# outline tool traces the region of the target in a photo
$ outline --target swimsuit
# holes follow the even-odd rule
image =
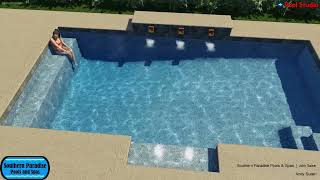
[[[62,42],[59,38],[59,43],[56,41],[55,41],[59,47],[62,47]]]

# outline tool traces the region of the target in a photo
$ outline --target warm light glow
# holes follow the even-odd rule
[[[146,47],[150,48],[154,47],[155,41],[155,40],[147,38],[146,41]]]
[[[210,52],[214,52],[215,50],[215,44],[210,42],[206,42],[206,46],[208,51]]]
[[[187,147],[185,150],[184,154],[184,158],[190,161],[193,159],[194,153],[193,148]]]
[[[157,158],[162,159],[164,153],[164,149],[162,145],[156,145],[154,148],[154,154]]]
[[[185,45],[185,42],[180,40],[176,40],[176,49],[180,50],[184,50],[185,46],[184,48]]]

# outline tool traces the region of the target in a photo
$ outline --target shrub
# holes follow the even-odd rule
[[[222,14],[229,14],[235,17],[248,17],[254,15],[259,15],[263,16],[266,14],[270,14],[274,17],[279,18],[286,18],[303,20],[304,19],[320,19],[320,8],[312,9],[304,8],[306,9],[296,9],[276,8],[275,5],[280,2],[284,2],[284,0],[23,0],[25,1],[14,0],[8,1],[0,0],[0,2],[22,2],[26,5],[34,7],[38,6],[51,8],[56,7],[85,7],[89,9],[94,9],[103,11],[107,10],[116,11],[126,11],[141,10],[158,11],[181,12],[190,12]],[[320,0],[303,0],[306,2],[315,2],[320,3]],[[287,0],[293,2],[302,1],[300,0]]]

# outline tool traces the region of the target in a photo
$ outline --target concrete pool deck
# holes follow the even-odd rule
[[[320,170],[320,153],[316,151],[302,151],[285,149],[267,148],[262,148],[239,145],[218,145],[219,167],[220,173],[208,172],[199,172],[173,169],[157,168],[127,165],[127,159],[130,142],[130,137],[124,136],[116,136],[103,134],[83,133],[27,128],[16,128],[2,126],[0,129],[1,136],[0,141],[1,147],[0,152],[1,158],[6,155],[42,155],[47,157],[50,163],[50,167],[51,171],[48,179],[96,179],[147,180],[159,179],[164,180],[168,179],[181,180],[198,179],[203,180],[216,179],[221,180],[228,179],[241,179],[245,180],[256,179],[266,180],[273,179],[305,179],[306,177],[299,178],[295,172],[319,172],[314,176],[310,176],[306,179],[318,179]],[[275,165],[284,165],[284,167],[265,168],[236,167],[239,165],[256,165],[271,164]],[[313,168],[304,167],[298,168],[293,168],[285,167],[286,163],[287,165],[298,164],[313,164],[317,166]]]
[[[320,152],[281,149],[261,148],[238,145],[219,145],[218,150],[220,173],[208,173],[136,166],[127,165],[127,158],[131,137],[57,131],[40,129],[5,127],[0,127],[0,151],[1,159],[7,155],[46,155],[51,165],[51,171],[48,179],[135,179],[139,180],[146,179],[246,179],[320,179]],[[0,44],[1,59],[0,64],[0,117],[4,114],[11,101],[12,101],[27,77],[47,43],[53,29],[60,26],[67,27],[122,30],[127,30],[130,19],[135,18],[131,15],[119,15],[105,14],[43,11],[25,10],[0,9],[0,16],[1,24],[0,33],[2,37]],[[310,40],[319,58],[320,56],[320,25],[246,21],[233,21],[231,36],[238,37],[267,38],[279,39]],[[254,163],[269,163],[278,164],[282,163],[293,164],[316,164],[315,168],[269,168],[245,168],[237,167],[237,164],[252,164]],[[296,172],[319,172],[314,176],[297,176]]]

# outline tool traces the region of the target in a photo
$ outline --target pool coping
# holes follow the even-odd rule
[[[81,178],[88,179],[101,179],[101,177],[116,179],[228,179],[275,179],[280,177],[290,179],[303,179],[296,175],[294,170],[282,171],[276,170],[275,172],[267,169],[243,169],[235,167],[237,163],[246,162],[261,162],[263,157],[268,161],[280,162],[309,163],[317,164],[317,172],[320,172],[320,153],[311,151],[270,148],[260,148],[251,146],[235,145],[218,145],[220,173],[203,173],[170,169],[141,167],[137,166],[124,165],[123,162],[127,160],[127,153],[131,139],[127,136],[95,135],[88,133],[65,132],[41,129],[7,127],[3,126],[0,129],[0,142],[1,146],[0,151],[1,155],[42,154],[48,156],[49,161],[53,161],[57,165],[56,170],[52,171],[48,179],[77,179]],[[5,95],[5,99],[0,101],[0,113],[2,118],[19,94],[34,71],[42,54],[51,32],[53,28],[62,27],[89,28],[93,29],[123,31],[130,30],[130,26],[133,16],[129,15],[114,15],[91,13],[79,13],[24,10],[0,9],[0,18],[4,17],[4,28],[0,29],[1,33],[8,34],[0,45],[0,50],[3,58],[12,60],[12,62],[0,61],[0,74],[10,79],[0,78],[0,99]],[[232,38],[246,38],[250,40],[266,38],[268,32],[272,33],[269,38],[286,42],[295,41],[305,41],[320,59],[320,40],[316,38],[320,33],[320,25],[309,24],[276,23],[270,22],[244,21],[232,20],[233,26],[231,33]],[[93,167],[81,168],[78,163],[85,163],[89,160],[85,156],[96,158],[95,151],[88,149],[88,142],[93,147],[107,147],[113,149],[112,153],[105,153],[104,156],[111,157],[110,161],[98,164],[91,164]],[[28,50],[18,53],[14,52],[11,47],[23,47]],[[37,38],[19,29],[29,30],[38,34]],[[67,161],[69,157],[78,158],[75,164]],[[305,36],[301,36],[301,31],[309,32]],[[25,23],[31,19],[36,23]],[[27,139],[33,139],[33,143],[28,143]],[[309,168],[302,168],[303,171],[309,171]],[[318,179],[319,174],[314,178],[310,177],[309,179]],[[2,49],[10,51],[3,54]],[[74,153],[74,146],[79,148]],[[64,149],[63,153],[56,148]],[[43,145],[44,149],[38,150]],[[270,28],[275,30],[270,32]],[[90,173],[86,173],[89,168]]]
[[[48,45],[46,45],[44,49],[42,51],[40,55],[36,60],[34,65],[23,81],[21,85],[17,91],[7,107],[3,113],[0,117],[0,122],[5,120],[4,119],[6,118],[14,104],[16,102],[23,90],[26,86],[28,82],[31,78],[39,64],[40,64],[41,60],[45,54],[48,47]]]
[[[183,13],[163,12],[141,11],[135,11],[133,16],[132,23],[143,24],[150,24],[171,25],[187,26],[208,27],[219,27],[232,28],[232,23],[231,16],[229,15],[222,15],[200,14]]]

